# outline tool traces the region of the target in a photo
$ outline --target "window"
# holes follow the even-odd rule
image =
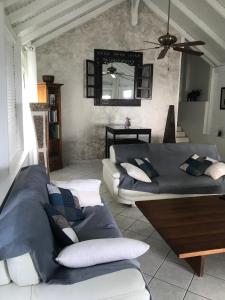
[[[20,57],[20,49],[16,45],[9,33],[5,36],[6,60],[6,75],[7,97],[8,119],[8,137],[9,159],[9,167],[12,168],[16,160],[18,160],[23,150],[23,137],[22,114],[22,108],[20,90],[20,86],[21,82],[17,79],[20,77],[20,65],[19,61]]]
[[[123,93],[123,98],[127,99],[131,99],[133,97],[132,92],[132,90],[124,90]]]

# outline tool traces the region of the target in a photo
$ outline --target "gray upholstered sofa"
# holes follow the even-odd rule
[[[195,153],[201,156],[207,156],[220,161],[220,156],[215,145],[183,143],[178,144],[145,144],[123,145],[113,145],[110,149],[110,159],[103,159],[103,179],[114,198],[121,203],[135,205],[135,201],[144,200],[153,200],[171,198],[176,198],[187,197],[196,195],[198,196],[206,194],[221,194],[225,193],[225,182],[223,177],[216,181],[205,175],[198,177],[192,176],[179,169],[179,166],[190,156]],[[138,181],[128,176],[124,170],[120,167],[120,163],[127,162],[132,158],[141,158],[148,158],[160,175],[154,179],[152,183],[146,183]]]
[[[33,166],[23,169],[17,177],[9,193],[0,215],[0,286],[0,298],[10,300],[20,299],[27,300],[57,300],[61,299],[70,300],[99,300],[103,299],[126,300],[149,300],[150,296],[149,292],[146,288],[145,282],[136,261],[131,261],[127,260],[84,268],[76,269],[71,269],[60,266],[55,262],[54,258],[57,254],[57,249],[55,246],[55,242],[44,206],[49,200],[46,185],[49,181],[49,179],[44,168],[39,166]],[[75,224],[75,228],[80,241],[95,238],[120,237],[121,234],[113,218],[106,205],[102,206],[90,207],[83,209],[85,219]]]

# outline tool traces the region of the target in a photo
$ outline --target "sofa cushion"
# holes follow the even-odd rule
[[[79,180],[59,181],[54,181],[54,182],[58,187],[66,189],[69,189],[73,195],[77,197],[79,202],[80,207],[84,207],[100,205],[101,206],[103,205],[101,200],[100,193],[100,189],[101,181],[96,179],[83,179]]]
[[[150,179],[153,179],[151,178],[155,177],[159,176],[158,172],[155,169],[152,164],[149,160],[148,158],[134,158],[133,160],[132,158],[130,162],[136,165],[147,174]]]
[[[39,276],[37,272],[32,259],[29,253],[26,253],[26,254],[16,257],[7,260],[7,264],[10,277],[14,283],[15,283],[19,286],[35,285],[39,283],[40,281]]]
[[[68,246],[76,242],[78,242],[78,238],[75,232],[72,228],[71,226],[64,216],[59,213],[54,207],[50,205],[46,205],[45,208],[47,214],[54,234],[56,238],[58,243],[63,247]]]
[[[122,168],[124,168],[128,175],[136,180],[143,181],[141,182],[146,182],[150,183],[151,181],[151,180],[147,174],[141,169],[137,166],[133,164],[125,162],[120,164]]]
[[[73,222],[78,221],[84,219],[83,213],[82,212],[80,208],[78,207],[79,205],[77,197],[73,195],[69,189],[59,188],[56,185],[52,184],[48,184],[47,186],[49,195],[49,199],[52,206],[60,212],[69,222]]]
[[[2,261],[4,260],[0,261],[0,286],[3,285],[9,284],[11,280],[10,279],[7,267],[6,261]]]
[[[133,259],[138,257],[142,255],[149,249],[149,245],[141,241],[127,238],[107,238],[105,239],[95,239],[81,242],[67,247],[62,250],[57,257],[56,261],[62,265],[71,268],[80,268],[92,266],[100,264],[112,262],[127,259]]]
[[[205,171],[205,175],[207,175],[214,179],[215,180],[217,180],[223,176],[225,176],[225,163],[223,162],[215,162]]]
[[[60,300],[64,299],[69,300],[76,300],[74,299],[83,300],[132,300],[149,300],[151,299],[148,291],[146,290],[145,283],[141,274],[140,271],[133,269],[127,269],[95,277],[89,279],[75,284],[69,285],[52,285],[40,284],[32,288],[32,300]],[[13,299],[7,299],[8,300],[15,300]]]
[[[181,164],[179,168],[189,174],[195,176],[200,176],[204,174],[205,172],[213,163],[212,161],[206,158],[198,156],[200,155],[194,154],[191,156]]]

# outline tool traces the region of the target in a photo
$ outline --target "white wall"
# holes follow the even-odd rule
[[[209,102],[201,101],[193,102],[189,102],[185,101],[187,102],[180,102],[179,106],[178,117],[178,123],[186,133],[189,137],[192,142],[196,142],[203,133],[205,129],[205,115],[207,111],[208,103]]]
[[[76,29],[72,30],[42,46],[37,49],[37,60],[38,78],[40,81],[43,74],[55,75],[56,82],[63,83],[62,92],[62,117],[63,151],[64,163],[68,164],[76,160],[83,159],[91,159],[104,157],[104,126],[110,123],[119,124],[124,124],[126,117],[130,117],[133,125],[152,128],[153,142],[160,142],[163,136],[169,105],[175,105],[175,111],[177,115],[180,69],[180,54],[171,50],[164,60],[156,60],[160,50],[155,50],[146,51],[144,55],[144,63],[154,63],[153,88],[153,96],[151,101],[143,99],[141,107],[98,107],[93,105],[93,100],[84,98],[84,63],[86,59],[93,59],[94,49],[105,49],[130,50],[140,48],[144,46],[143,40],[157,41],[157,38],[165,32],[166,24],[152,12],[141,1],[139,20],[137,27],[133,27],[130,22],[130,1],[127,1],[111,9],[94,19]],[[172,31],[179,38],[179,33]]]
[[[182,57],[181,83],[180,100],[181,101],[186,101],[187,99],[187,94],[193,90],[201,90],[201,94],[199,98],[198,97],[198,101],[208,101],[209,97],[210,70],[210,65],[200,57],[192,55],[185,55],[185,53]]]
[[[210,106],[208,120],[208,134],[215,136],[217,136],[218,130],[221,129],[224,131],[224,138],[225,136],[225,110],[221,110],[220,107],[220,99],[221,87],[225,87],[225,66],[221,66],[221,67],[214,68],[212,74],[212,87],[210,101]]]

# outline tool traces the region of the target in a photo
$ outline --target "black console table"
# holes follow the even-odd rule
[[[122,126],[106,126],[105,129],[105,157],[108,158],[109,156],[109,147],[114,144],[130,144],[143,143],[147,142],[139,139],[139,135],[147,135],[148,137],[148,142],[151,143],[151,129],[147,128],[142,128],[134,127],[126,128]],[[115,138],[119,135],[134,135],[137,137],[125,138]]]

